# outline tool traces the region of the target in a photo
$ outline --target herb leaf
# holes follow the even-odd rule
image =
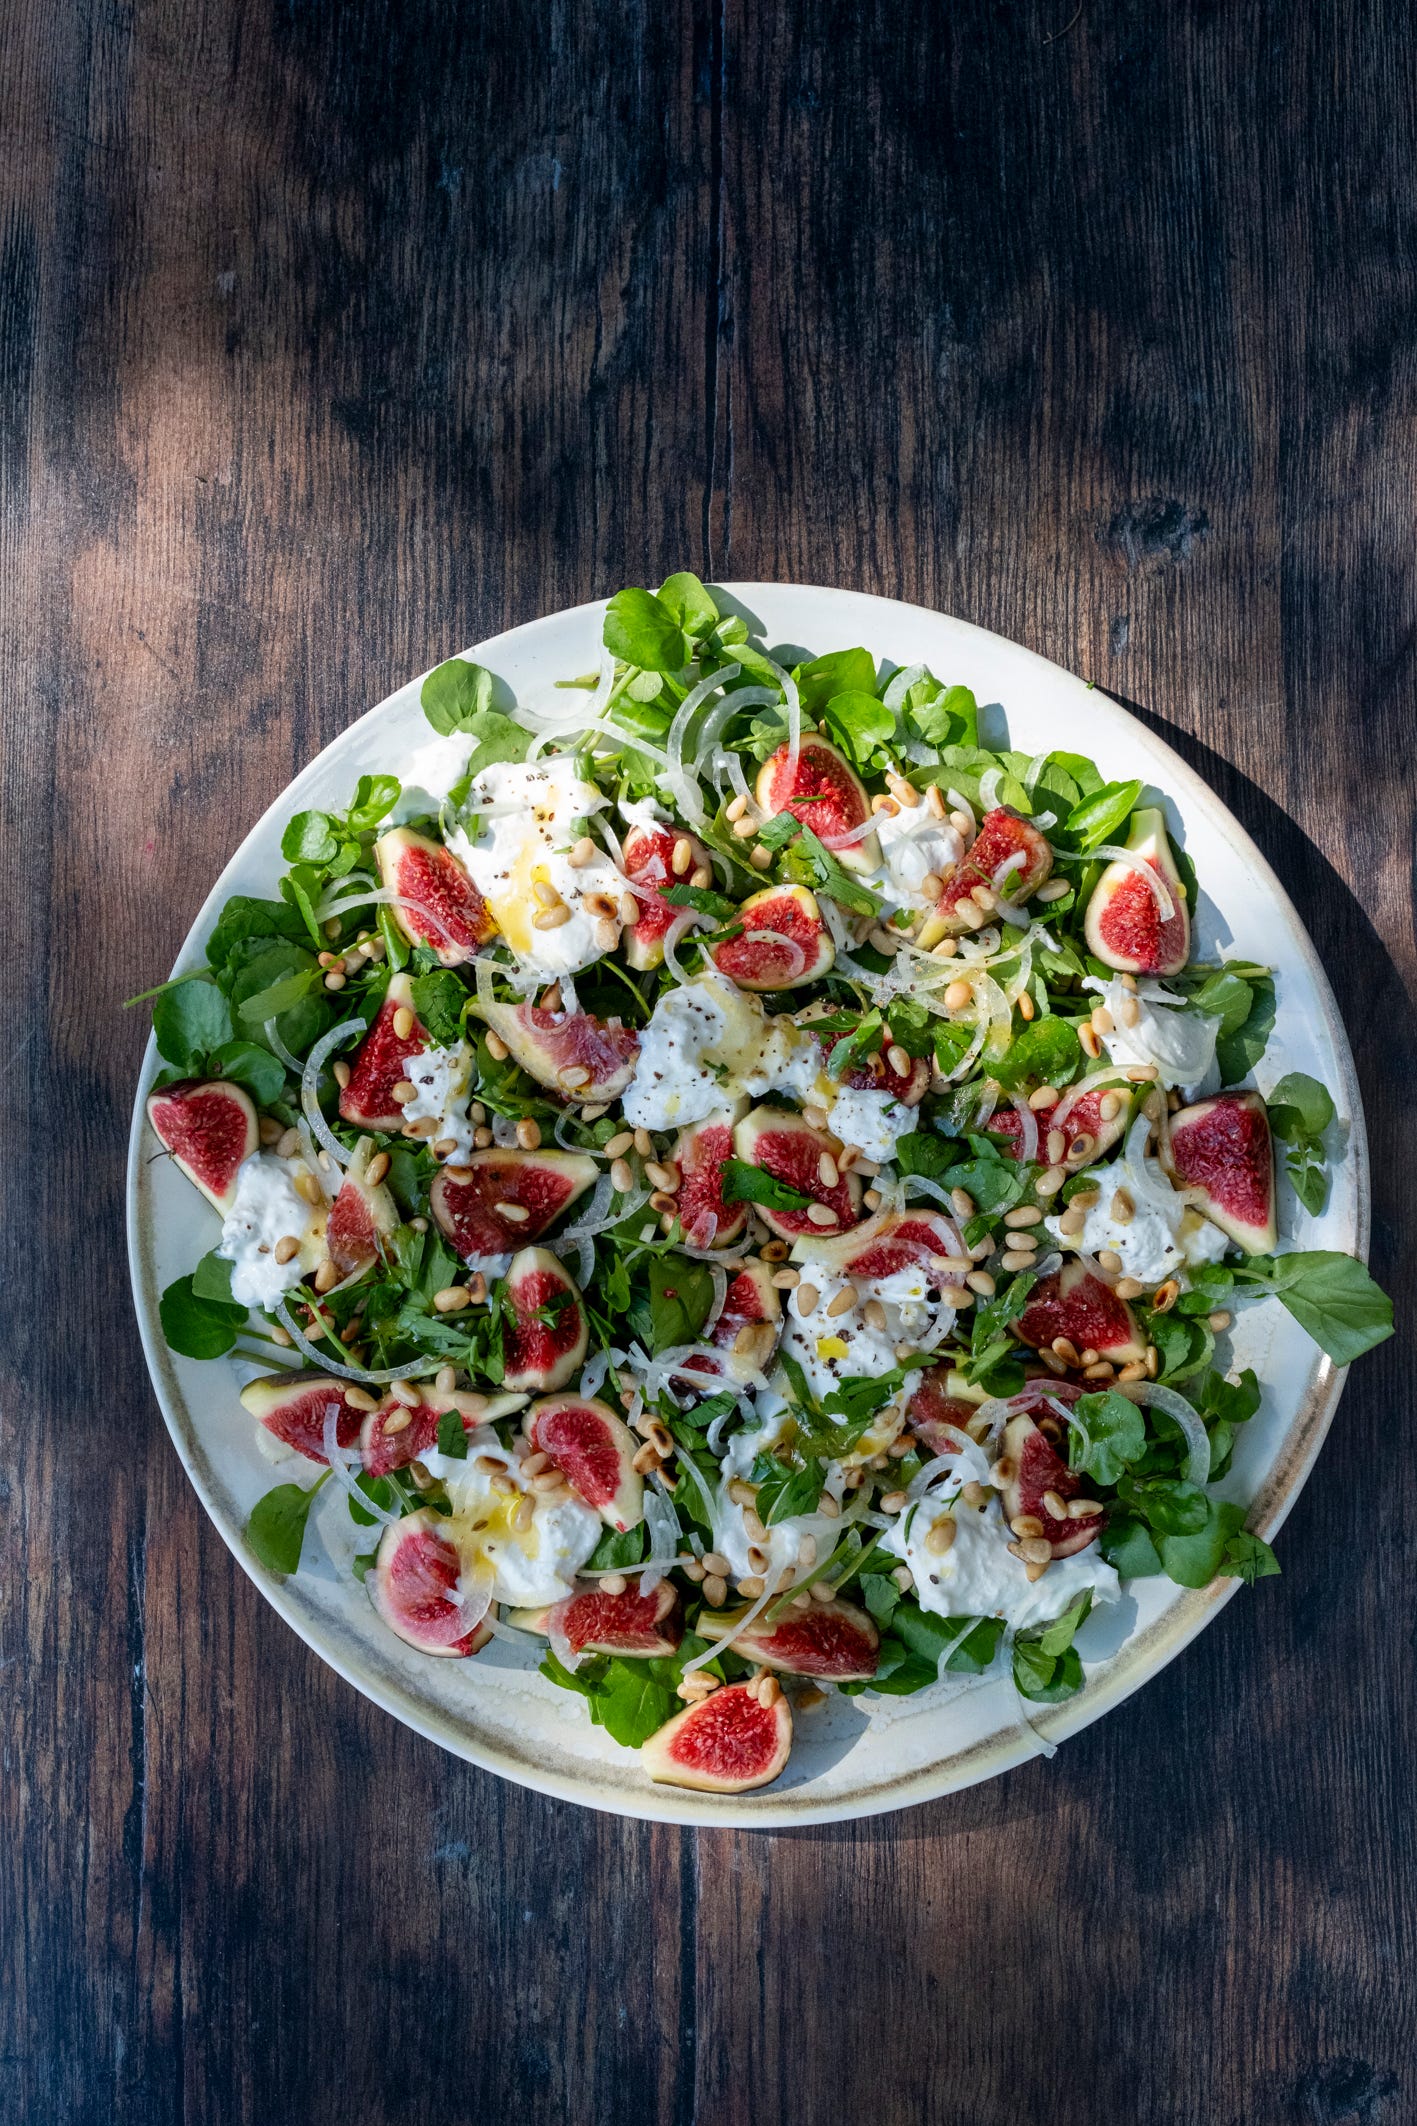
[[[1245,1266],[1247,1277],[1273,1292],[1336,1364],[1346,1365],[1394,1334],[1392,1302],[1356,1258],[1334,1251],[1320,1250],[1251,1258]]]
[[[725,1203],[742,1202],[762,1204],[780,1211],[805,1210],[813,1199],[781,1182],[764,1170],[732,1156],[723,1164],[721,1190]]]
[[[679,620],[669,604],[644,588],[625,588],[609,601],[604,622],[603,641],[616,657],[628,664],[660,673],[678,673],[690,662],[691,649]]]
[[[164,1336],[170,1348],[184,1356],[200,1360],[219,1357],[231,1349],[248,1318],[248,1308],[230,1301],[199,1297],[194,1290],[194,1277],[188,1274],[167,1287],[159,1300],[159,1316]]]
[[[315,1498],[329,1475],[326,1471],[309,1490],[295,1483],[280,1484],[258,1500],[248,1519],[246,1531],[247,1539],[258,1561],[270,1571],[290,1575],[298,1570],[308,1518]]]

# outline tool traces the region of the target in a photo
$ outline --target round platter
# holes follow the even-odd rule
[[[898,1699],[838,1698],[799,1720],[791,1762],[775,1786],[730,1799],[651,1784],[637,1757],[591,1726],[581,1700],[538,1677],[530,1657],[499,1642],[466,1663],[423,1658],[388,1633],[347,1568],[361,1538],[332,1487],[316,1502],[299,1577],[283,1581],[255,1562],[242,1533],[251,1505],[276,1479],[236,1394],[253,1368],[183,1359],[166,1348],[157,1319],[159,1294],[215,1243],[216,1216],[168,1160],[153,1158],[143,1102],[160,1060],[148,1042],[130,1138],[127,1220],[135,1304],[154,1389],[181,1459],[204,1506],[239,1562],[306,1644],[365,1696],[445,1748],[511,1780],[592,1807],[651,1820],[768,1828],[853,1818],[928,1800],[1006,1770],[1039,1750],[1007,1679]],[[1193,859],[1202,886],[1194,931],[1197,957],[1240,956],[1275,968],[1278,1019],[1257,1077],[1263,1092],[1288,1070],[1305,1070],[1332,1089],[1344,1151],[1324,1214],[1311,1218],[1280,1181],[1281,1243],[1367,1254],[1369,1211],[1367,1152],[1359,1094],[1346,1036],[1317,955],[1289,899],[1258,849],[1212,791],[1168,746],[1100,692],[1026,649],[963,622],[887,599],[818,587],[741,584],[722,587],[771,648],[815,655],[856,644],[895,664],[926,663],[939,678],[972,688],[995,735],[1028,752],[1058,746],[1093,756],[1109,778],[1139,777],[1164,799],[1172,831]],[[1274,1301],[1241,1312],[1230,1340],[1234,1365],[1254,1365],[1265,1388],[1261,1411],[1244,1430],[1221,1494],[1253,1505],[1249,1525],[1272,1538],[1305,1481],[1336,1407],[1344,1376]],[[194,922],[173,972],[204,963],[204,943],[222,903],[231,893],[270,894],[281,871],[281,829],[296,809],[343,805],[360,773],[390,771],[430,737],[415,679],[343,732],[290,784],[233,855]],[[1089,1620],[1079,1640],[1087,1683],[1064,1708],[1032,1710],[1038,1733],[1058,1743],[1150,1681],[1216,1614],[1239,1583],[1227,1580],[1195,1593],[1154,1578],[1133,1584],[1121,1603]],[[466,651],[522,699],[544,698],[555,680],[596,666],[604,605],[598,602],[531,622]]]

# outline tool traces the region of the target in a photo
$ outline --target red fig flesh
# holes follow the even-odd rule
[[[635,1580],[621,1594],[611,1594],[592,1584],[580,1586],[553,1609],[513,1611],[508,1621],[516,1628],[545,1635],[554,1621],[574,1651],[646,1658],[673,1653],[682,1641],[684,1625],[677,1594],[669,1580],[663,1580],[647,1594]]]
[[[678,1378],[702,1386],[708,1381],[728,1375],[745,1378],[755,1372],[766,1372],[781,1320],[781,1296],[772,1283],[772,1268],[760,1259],[750,1257],[728,1282],[724,1305],[708,1340],[726,1356],[719,1358],[706,1354],[686,1360]],[[749,1330],[759,1332],[749,1337],[743,1333]]]
[[[1144,1358],[1146,1347],[1128,1303],[1082,1263],[1073,1259],[1035,1286],[1015,1328],[1022,1340],[1036,1348],[1051,1346],[1056,1338],[1066,1339],[1080,1352],[1089,1347],[1118,1365]]]
[[[455,1547],[441,1534],[436,1516],[425,1508],[387,1527],[379,1544],[376,1561],[366,1580],[375,1608],[388,1626],[404,1641],[426,1653],[439,1656],[466,1656],[476,1653],[492,1637],[491,1625],[484,1620],[468,1633],[457,1597],[462,1563]]]
[[[917,1209],[904,1212],[882,1211],[844,1234],[835,1237],[815,1229],[794,1248],[794,1257],[823,1264],[842,1275],[869,1285],[917,1264],[927,1267],[941,1264],[944,1259],[957,1259],[956,1233],[941,1212]],[[941,1269],[940,1283],[951,1273],[946,1273]]]
[[[1122,1137],[1131,1118],[1131,1089],[1119,1070],[1110,1074],[1108,1082],[1076,1087],[1067,1092],[1057,1106],[1040,1118],[1040,1129],[1044,1136],[1055,1130],[1062,1131],[1067,1147],[1062,1163],[1075,1172],[1092,1163]],[[1110,1097],[1116,1112],[1103,1114],[1103,1102]]]
[[[756,785],[757,804],[772,817],[786,811],[811,828],[846,868],[867,872],[877,869],[882,858],[875,834],[839,847],[840,839],[871,816],[867,793],[851,766],[836,748],[820,737],[803,735],[794,772],[788,769],[789,746],[785,743],[761,766]]]
[[[1089,901],[1084,926],[1089,950],[1105,964],[1120,971],[1153,976],[1172,976],[1184,969],[1190,952],[1190,926],[1185,894],[1166,831],[1163,813],[1155,807],[1136,811],[1125,847],[1154,871],[1170,894],[1173,913],[1164,919],[1157,897],[1134,866],[1115,859],[1103,872]]]
[[[1051,1543],[1053,1558],[1067,1557],[1084,1549],[1101,1533],[1106,1513],[1099,1501],[1096,1512],[1076,1518],[1055,1515],[1044,1502],[1050,1494],[1065,1503],[1083,1495],[1084,1481],[1059,1455],[1030,1415],[1025,1412],[1011,1418],[1005,1427],[1001,1451],[1016,1472],[1003,1493],[1005,1514],[1010,1522],[1023,1514],[1040,1520],[1044,1537]]]
[[[932,1069],[926,1058],[907,1058],[906,1070],[898,1070],[889,1059],[896,1044],[888,1026],[882,1034],[879,1048],[845,1070],[839,1082],[848,1088],[880,1092],[907,1106],[918,1106],[929,1087]],[[826,1057],[839,1041],[849,1037],[843,1032],[817,1032],[805,1014],[798,1022],[816,1035]]]
[[[654,1781],[698,1790],[737,1793],[764,1786],[779,1776],[789,1757],[792,1739],[792,1716],[786,1696],[779,1694],[771,1706],[763,1706],[745,1683],[720,1687],[712,1695],[675,1716],[643,1745],[642,1761]]]
[[[759,992],[773,992],[821,978],[834,963],[834,947],[814,895],[803,886],[778,886],[750,896],[739,908],[737,920],[743,926],[737,935],[707,948],[716,967],[740,987]]]
[[[1272,1252],[1277,1240],[1272,1139],[1264,1103],[1258,1092],[1225,1093],[1182,1110],[1171,1119],[1170,1150],[1172,1169],[1179,1184],[1202,1195],[1205,1214],[1249,1255]]]
[[[517,1006],[495,1001],[476,1004],[477,1012],[506,1045],[516,1061],[534,1080],[568,1099],[606,1103],[619,1098],[633,1077],[640,1046],[638,1034],[615,1018],[603,1021],[588,1013],[553,1011],[527,1001]]]
[[[587,1321],[578,1285],[558,1258],[548,1250],[534,1246],[519,1251],[508,1269],[505,1299],[514,1319],[503,1318],[503,1386],[509,1390],[547,1391],[563,1387],[575,1374],[584,1360],[588,1339]]]
[[[535,1450],[546,1453],[575,1490],[613,1528],[622,1533],[643,1520],[643,1480],[632,1466],[639,1444],[621,1419],[606,1404],[596,1399],[568,1395],[548,1398],[533,1404],[526,1418],[526,1432]]]
[[[371,1266],[378,1257],[381,1241],[398,1226],[398,1214],[392,1195],[382,1182],[370,1184],[366,1174],[374,1149],[372,1138],[360,1138],[326,1222],[325,1241],[328,1256],[342,1279]]]
[[[658,966],[663,962],[665,933],[683,910],[663,898],[663,889],[679,882],[686,882],[695,870],[708,865],[708,854],[697,838],[671,826],[656,823],[652,826],[633,825],[623,843],[624,871],[633,888],[639,911],[638,918],[621,933],[628,964],[641,972]],[[689,858],[676,873],[673,862],[674,850],[681,841],[688,843]]]
[[[235,1202],[239,1167],[258,1148],[259,1134],[255,1105],[242,1087],[225,1081],[177,1083],[149,1096],[147,1114],[155,1134],[183,1172],[223,1216]]]
[[[949,1392],[955,1369],[949,1361],[920,1371],[906,1406],[907,1423],[911,1431],[935,1453],[958,1451],[958,1442],[950,1437],[946,1428],[963,1431],[980,1408],[978,1402]]]
[[[735,1156],[809,1198],[831,1216],[829,1220],[812,1218],[806,1209],[779,1210],[763,1203],[757,1207],[762,1218],[779,1237],[794,1239],[806,1234],[819,1238],[854,1226],[859,1220],[860,1183],[854,1173],[841,1174],[835,1165],[836,1141],[813,1129],[801,1115],[789,1111],[760,1106],[735,1126]],[[836,1181],[829,1183],[822,1179],[823,1171],[837,1172]]]
[[[811,1609],[790,1609],[773,1624],[761,1618],[745,1633],[735,1634],[736,1617],[728,1613],[705,1612],[698,1627],[707,1637],[732,1640],[733,1650],[747,1660],[781,1671],[840,1682],[869,1680],[877,1670],[880,1633],[868,1613],[840,1599],[825,1603],[813,1602]]]
[[[1047,880],[1053,867],[1052,851],[1044,835],[1034,825],[1006,808],[998,807],[986,814],[973,843],[947,882],[936,912],[938,933],[956,934],[977,926],[985,918],[976,902],[963,906],[977,885],[1010,904],[1023,905]],[[1004,867],[1019,856],[1023,860],[1006,871]]]
[[[404,898],[393,906],[394,921],[411,943],[429,945],[444,966],[454,967],[473,959],[480,945],[495,934],[495,925],[483,898],[461,864],[446,848],[406,828],[396,828],[379,837],[374,847],[384,886]]]
[[[741,1203],[725,1204],[722,1193],[724,1162],[733,1155],[734,1115],[727,1111],[690,1126],[680,1132],[672,1157],[682,1176],[678,1197],[678,1212],[686,1241],[697,1247],[726,1247],[740,1237],[747,1223],[747,1206]]]
[[[288,1372],[251,1381],[239,1393],[244,1408],[274,1436],[310,1460],[324,1465],[326,1458],[323,1441],[326,1413],[331,1402],[339,1406],[335,1436],[340,1447],[352,1447],[359,1436],[363,1414],[345,1402],[346,1382],[308,1370],[297,1374]]]
[[[437,1445],[442,1415],[456,1405],[425,1385],[420,1406],[415,1410],[391,1397],[377,1410],[366,1415],[360,1428],[359,1445],[366,1473],[381,1477],[431,1453]],[[464,1433],[469,1433],[525,1406],[525,1394],[509,1394],[478,1399],[484,1406],[474,1412],[468,1406],[472,1398],[460,1397]]]
[[[393,1088],[407,1077],[406,1064],[409,1057],[428,1047],[428,1035],[414,1013],[411,977],[396,973],[390,980],[384,1001],[371,1029],[354,1056],[349,1083],[340,1091],[339,1110],[342,1118],[360,1128],[391,1132],[402,1128],[402,1110],[392,1097]],[[395,1019],[401,1011],[409,1012],[412,1022],[410,1031],[401,1037],[395,1030]]]
[[[464,1260],[504,1253],[541,1236],[598,1177],[597,1163],[588,1156],[556,1151],[525,1151],[508,1148],[473,1152],[464,1165],[441,1170],[431,1186],[430,1205],[437,1224]]]

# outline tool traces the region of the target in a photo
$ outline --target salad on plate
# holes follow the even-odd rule
[[[779,1777],[794,1731],[831,1693],[940,1694],[1003,1673],[1027,1715],[1081,1688],[1088,1618],[1148,1574],[1193,1588],[1279,1569],[1221,1483],[1262,1384],[1228,1359],[1236,1312],[1277,1301],[1341,1366],[1391,1333],[1391,1307],[1356,1258],[1280,1246],[1276,1196],[1321,1210],[1336,1118],[1328,1089],[1294,1072],[1258,1090],[1276,996],[1265,966],[1193,955],[1197,881],[1159,795],[1066,748],[1028,756],[997,740],[968,688],[854,648],[774,657],[731,608],[688,573],[610,600],[599,667],[520,702],[487,669],[453,658],[423,682],[427,743],[357,783],[346,810],[291,817],[276,892],[227,900],[198,967],[152,992],[160,1068],[146,1105],[156,1139],[212,1206],[211,1247],[161,1298],[162,1332],[177,1353],[240,1365],[241,1398],[280,1477],[251,1513],[247,1541],[269,1571],[297,1572],[313,1502],[331,1486],[364,1542],[352,1565],[388,1631],[427,1658],[467,1658],[507,1640],[665,1783],[737,1793]]]

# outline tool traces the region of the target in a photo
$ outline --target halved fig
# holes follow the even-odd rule
[[[574,1651],[647,1658],[674,1653],[682,1640],[684,1627],[677,1591],[666,1578],[649,1593],[642,1592],[640,1581],[634,1579],[624,1592],[612,1595],[593,1583],[578,1585],[571,1595],[551,1608],[512,1611],[508,1620],[515,1628],[546,1636],[554,1622]]]
[[[1132,1115],[1131,1088],[1119,1070],[1098,1072],[1099,1083],[1088,1079],[1069,1090],[1055,1108],[1040,1117],[1040,1133],[1044,1139],[1056,1129],[1062,1132],[1068,1145],[1062,1164],[1072,1171],[1080,1171],[1110,1149],[1124,1135]],[[1103,1105],[1110,1098],[1114,1112],[1104,1115]]]
[[[484,900],[463,866],[445,847],[401,826],[380,836],[374,846],[383,885],[401,898],[392,904],[393,919],[410,943],[429,946],[444,966],[455,967],[473,959],[479,946],[495,934],[496,926]]]
[[[342,1280],[372,1265],[380,1254],[380,1244],[399,1224],[398,1211],[390,1191],[382,1181],[371,1184],[366,1175],[375,1150],[372,1138],[359,1138],[339,1192],[329,1212],[325,1233],[326,1252]]]
[[[845,1087],[884,1093],[903,1105],[915,1107],[923,1100],[931,1080],[931,1066],[926,1058],[906,1058],[905,1070],[897,1069],[890,1059],[897,1047],[888,1025],[881,1034],[880,1046],[846,1068],[839,1081]],[[819,1031],[813,1026],[809,1013],[800,1015],[798,1023],[815,1034],[827,1058],[838,1042],[849,1037],[845,1032]]]
[[[583,1500],[613,1528],[622,1533],[643,1520],[643,1480],[632,1466],[639,1444],[618,1415],[599,1399],[567,1395],[547,1398],[532,1404],[523,1423],[534,1449],[547,1455]]]
[[[1083,1495],[1085,1487],[1082,1476],[1068,1467],[1030,1414],[1022,1412],[1009,1419],[1002,1438],[1002,1455],[1015,1472],[1003,1492],[1005,1516],[1011,1523],[1021,1515],[1038,1519],[1056,1560],[1084,1550],[1100,1534],[1105,1522],[1105,1508],[1097,1501],[1096,1511],[1077,1518],[1053,1513],[1045,1502],[1050,1495],[1064,1504]]]
[[[586,1155],[558,1151],[491,1148],[472,1153],[463,1165],[442,1168],[431,1185],[430,1208],[439,1227],[465,1261],[507,1252],[540,1237],[596,1179],[599,1171],[596,1161]]]
[[[678,1197],[678,1212],[686,1241],[696,1247],[727,1247],[739,1238],[747,1224],[748,1206],[742,1203],[725,1203],[722,1192],[724,1162],[733,1155],[734,1111],[726,1110],[681,1130],[672,1157],[682,1176]]]
[[[824,1234],[816,1227],[793,1247],[793,1260],[811,1260],[864,1284],[872,1284],[916,1264],[929,1267],[960,1258],[957,1253],[958,1234],[943,1213],[933,1210],[913,1209],[906,1211],[881,1211],[842,1235]],[[964,1272],[948,1273],[941,1269],[940,1280]]]
[[[911,1431],[935,1453],[958,1451],[958,1444],[946,1428],[964,1431],[979,1409],[983,1391],[959,1393],[960,1380],[953,1362],[946,1361],[918,1372],[906,1406],[906,1420]]]
[[[1146,1347],[1128,1303],[1108,1284],[1076,1259],[1065,1262],[1057,1272],[1038,1281],[1014,1329],[1022,1340],[1035,1348],[1051,1346],[1056,1339],[1067,1339],[1079,1353],[1089,1348],[1118,1365],[1144,1358]]]
[[[376,1410],[367,1414],[359,1430],[359,1445],[366,1473],[380,1477],[425,1456],[436,1448],[442,1419],[448,1409],[458,1407],[466,1435],[524,1408],[528,1397],[522,1393],[477,1397],[461,1394],[456,1401],[438,1394],[429,1384],[424,1386],[419,1408],[413,1409],[391,1397]]]
[[[771,1706],[762,1705],[746,1684],[726,1685],[674,1717],[643,1744],[642,1761],[654,1781],[704,1791],[739,1793],[771,1783],[785,1767],[792,1743],[792,1715],[786,1696],[779,1694]]]
[[[583,1011],[551,1011],[529,1001],[516,1005],[495,1001],[474,1003],[473,1009],[507,1046],[516,1062],[537,1082],[570,1100],[605,1103],[619,1098],[633,1078],[640,1045],[638,1034],[615,1017],[603,1021]]]
[[[971,899],[974,887],[984,887],[992,897],[1022,906],[1050,877],[1054,857],[1045,835],[1033,824],[1007,808],[998,807],[984,815],[977,836],[948,880],[920,943],[927,947],[942,937],[976,928],[987,919],[987,912]]]
[[[402,1128],[402,1110],[392,1097],[393,1088],[407,1077],[407,1059],[428,1047],[428,1034],[414,1013],[412,982],[406,972],[391,976],[380,1011],[353,1059],[350,1079],[340,1092],[339,1111],[343,1119],[360,1128],[391,1132]],[[395,1030],[395,1020],[401,1012],[408,1012],[411,1023],[408,1032],[400,1036]]]
[[[747,1379],[755,1372],[765,1373],[776,1345],[782,1318],[781,1295],[772,1282],[772,1268],[759,1258],[747,1258],[728,1283],[724,1304],[708,1340],[724,1357],[701,1354],[686,1360],[676,1378],[703,1386],[710,1380],[728,1377]]]
[[[738,934],[707,948],[715,966],[741,988],[759,992],[774,992],[819,979],[831,970],[835,949],[814,895],[805,886],[773,886],[749,897],[740,906],[737,919],[742,926]]]
[[[516,1254],[507,1272],[503,1326],[503,1386],[509,1390],[549,1391],[562,1387],[578,1371],[588,1344],[588,1325],[579,1287],[561,1261],[547,1249],[529,1246]]]
[[[1277,1242],[1272,1138],[1264,1102],[1256,1091],[1224,1093],[1180,1111],[1170,1119],[1170,1164],[1178,1184],[1196,1194],[1204,1213],[1248,1254],[1268,1254]]]
[[[865,872],[874,871],[881,863],[880,846],[873,832],[857,842],[843,839],[871,817],[868,796],[856,772],[837,749],[820,736],[803,735],[795,771],[788,773],[788,744],[781,745],[760,768],[756,785],[757,804],[771,816],[787,811],[813,830],[845,868]]]
[[[839,1598],[826,1603],[813,1602],[810,1609],[790,1609],[774,1623],[762,1618],[746,1632],[735,1636],[735,1626],[748,1611],[734,1613],[703,1611],[697,1628],[706,1637],[731,1640],[734,1652],[751,1661],[781,1671],[840,1682],[869,1680],[877,1671],[880,1636],[878,1628],[866,1612]]]
[[[621,932],[628,965],[643,972],[663,963],[665,933],[682,910],[663,898],[663,888],[687,881],[695,870],[709,865],[709,855],[700,841],[685,830],[656,822],[652,825],[634,824],[623,842],[624,872],[632,887],[639,911],[636,921]],[[688,843],[689,858],[676,873],[672,857],[678,842]]]
[[[812,1128],[799,1113],[764,1106],[757,1108],[735,1126],[735,1156],[809,1199],[831,1218],[813,1219],[806,1209],[780,1210],[764,1203],[757,1206],[760,1216],[778,1236],[792,1240],[807,1234],[818,1239],[854,1226],[859,1221],[860,1183],[854,1173],[841,1174],[835,1164],[837,1141]],[[824,1171],[837,1174],[834,1182],[823,1181]]]
[[[239,1167],[259,1146],[259,1130],[255,1105],[243,1087],[225,1081],[187,1082],[169,1086],[149,1096],[146,1112],[154,1132],[180,1169],[223,1216],[235,1202]]]
[[[1089,949],[1104,964],[1120,971],[1153,976],[1173,976],[1185,967],[1190,951],[1190,922],[1185,893],[1166,830],[1164,816],[1160,808],[1143,808],[1135,813],[1125,847],[1157,874],[1170,895],[1172,915],[1163,919],[1158,898],[1134,865],[1114,859],[1102,874],[1090,898],[1083,928]]]
[[[386,1527],[366,1583],[377,1612],[399,1637],[421,1651],[438,1656],[466,1656],[476,1653],[494,1635],[486,1618],[468,1633],[458,1598],[461,1560],[455,1547],[440,1531],[437,1517],[426,1508]]]
[[[314,1462],[326,1463],[323,1441],[326,1412],[332,1402],[340,1406],[335,1426],[338,1446],[351,1447],[359,1437],[363,1414],[345,1401],[347,1382],[310,1370],[297,1373],[287,1372],[250,1381],[239,1393],[243,1407],[276,1438]]]

